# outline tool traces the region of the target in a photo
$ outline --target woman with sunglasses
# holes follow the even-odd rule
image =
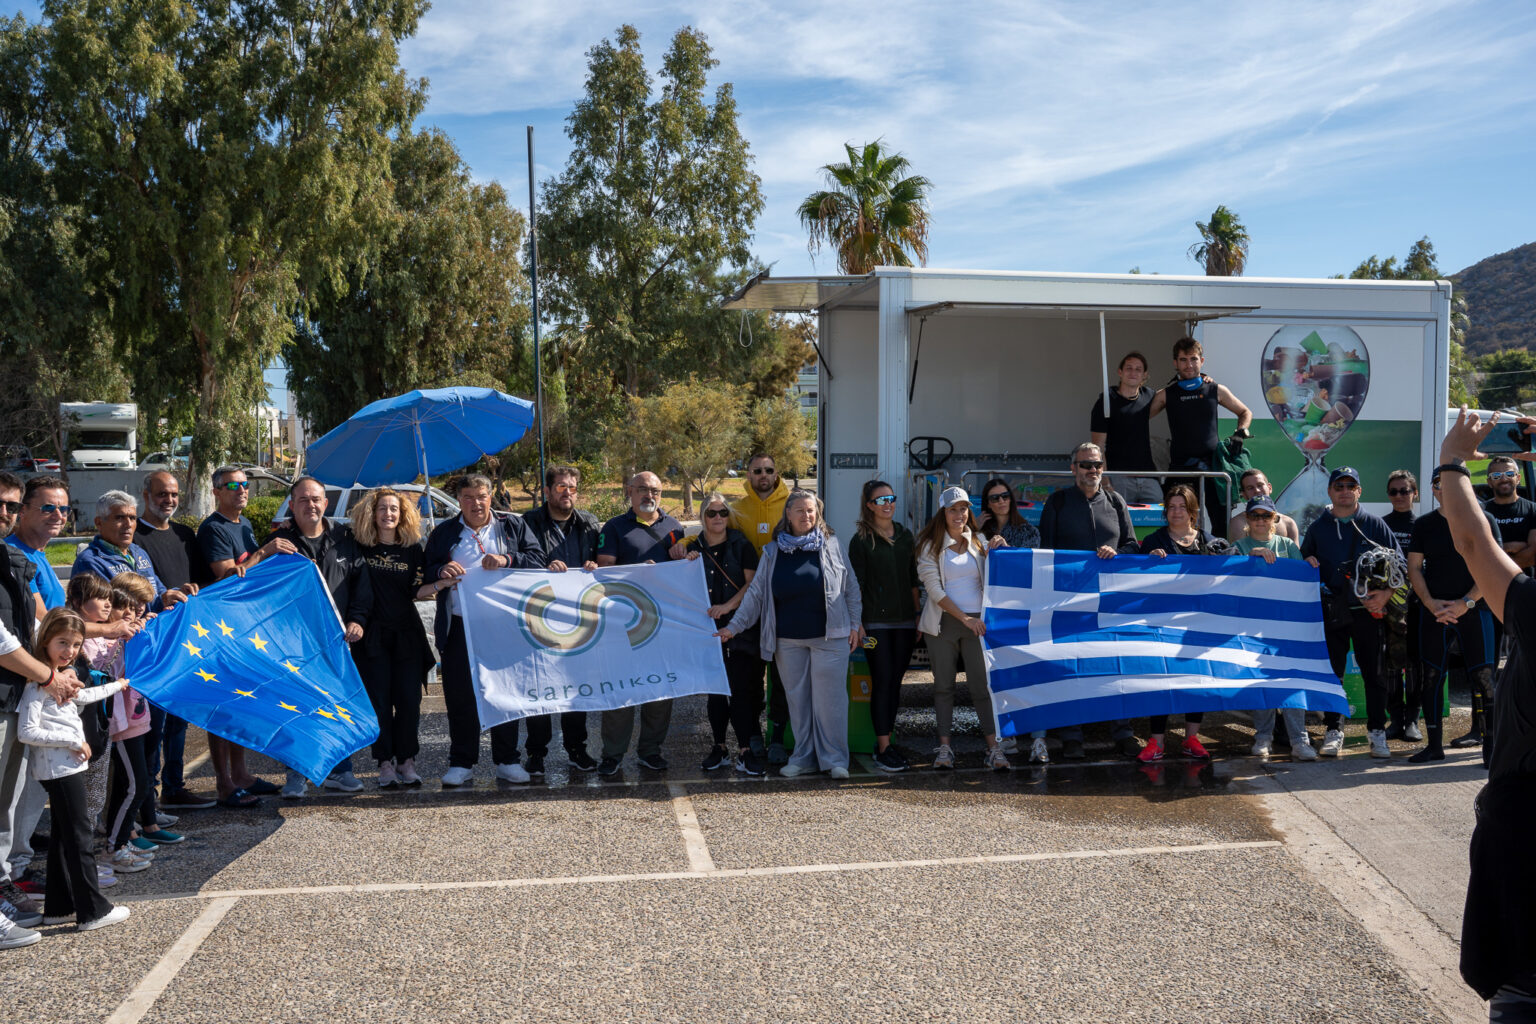
[[[990,549],[1002,546],[1023,549],[1032,549],[1041,545],[1040,531],[1019,513],[1014,493],[1008,482],[1002,478],[991,478],[983,487],[983,510],[981,528]],[[1043,764],[1050,762],[1044,729],[1031,733],[1030,763]],[[1005,753],[1013,753],[1011,737],[1003,741]]]
[[[1170,555],[1199,555],[1224,554],[1229,551],[1228,543],[1199,528],[1199,501],[1193,488],[1182,482],[1169,487],[1164,500],[1165,525],[1148,536],[1141,544],[1141,553],[1160,558]],[[1168,715],[1154,715],[1149,718],[1150,739],[1137,757],[1143,764],[1161,760],[1164,755],[1164,739]],[[1208,759],[1210,755],[1198,739],[1198,729],[1203,719],[1203,712],[1189,712],[1185,714],[1186,730],[1181,752],[1186,758]]]
[[[863,484],[858,524],[849,546],[849,561],[863,598],[863,625],[869,640],[865,649],[871,677],[870,711],[877,744],[875,763],[883,771],[898,772],[907,769],[908,761],[890,741],[898,711],[903,680],[915,643],[919,602],[913,534],[895,519],[896,496],[892,487],[883,480],[871,480]]]
[[[737,770],[747,775],[760,776],[766,773],[767,754],[759,721],[764,701],[763,663],[759,656],[759,631],[756,625],[734,635],[722,646],[730,696],[709,694],[707,712],[714,743],[700,768],[713,772],[731,761],[726,745],[727,722],[734,727],[739,750]],[[687,548],[687,560],[704,559],[710,604],[709,613],[719,630],[727,626],[741,603],[759,563],[758,553],[746,535],[727,524],[732,511],[724,495],[717,491],[704,498],[701,516],[703,528],[695,544]]]
[[[918,624],[929,651],[935,682],[935,710],[938,738],[933,768],[943,770],[954,768],[954,755],[951,747],[954,691],[959,659],[964,659],[973,702],[987,747],[986,765],[997,771],[1008,771],[1011,766],[996,737],[996,716],[987,682],[985,657],[980,640],[986,629],[981,617],[987,547],[972,512],[968,493],[961,487],[949,487],[940,494],[940,510],[918,534],[916,545],[917,572],[928,597]]]

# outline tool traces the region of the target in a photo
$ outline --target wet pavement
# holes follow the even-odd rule
[[[1201,733],[1217,759],[1142,766],[1109,758],[1108,735],[1089,730],[1090,763],[985,771],[973,713],[957,727],[958,771],[882,774],[860,757],[849,780],[757,778],[699,768],[710,743],[701,697],[677,701],[664,776],[627,763],[613,780],[570,772],[557,737],[544,780],[520,787],[494,782],[486,742],[475,788],[443,792],[436,779],[446,765],[446,726],[435,687],[423,710],[422,789],[380,793],[358,759],[365,792],[185,814],[180,825],[191,838],[109,892],[135,910],[126,926],[88,934],[49,927],[41,944],[0,954],[0,974],[18,1021],[648,1021],[1038,1020],[1063,1021],[1437,1021],[1474,1019],[1478,1005],[1454,981],[1454,954],[1476,752],[1428,769],[1352,756],[1313,764],[1250,759],[1246,715],[1210,715]],[[931,685],[914,673],[896,734],[918,763],[932,750]],[[192,788],[212,790],[211,772],[201,765]],[[256,758],[263,775],[281,783],[281,767]]]

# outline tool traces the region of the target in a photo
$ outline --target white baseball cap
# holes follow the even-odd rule
[[[950,486],[941,493],[939,501],[940,508],[948,508],[959,503],[970,504],[971,500],[966,490],[958,486]]]

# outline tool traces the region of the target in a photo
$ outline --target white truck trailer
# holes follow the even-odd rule
[[[1147,356],[1151,387],[1173,377],[1172,344],[1186,333],[1202,343],[1206,373],[1229,388],[1254,414],[1249,456],[1270,477],[1280,509],[1307,522],[1325,502],[1328,470],[1350,464],[1361,473],[1366,509],[1387,512],[1386,477],[1393,469],[1408,468],[1423,482],[1420,512],[1432,507],[1427,481],[1446,427],[1450,283],[971,271],[883,267],[865,276],[753,278],[725,307],[815,313],[818,317],[818,485],[833,529],[846,533],[856,520],[860,485],[876,476],[894,485],[906,523],[915,528],[931,514],[938,487],[961,482],[975,496],[986,476],[1001,472],[1015,481],[1032,505],[1069,480],[1068,453],[1090,435],[1090,406],[1115,385],[1119,359],[1133,349]],[[1167,423],[1153,419],[1154,458],[1167,465]],[[1160,520],[1160,509],[1137,514],[1138,526]],[[1236,424],[1223,409],[1223,437]]]
[[[90,402],[86,403],[60,403],[65,469],[112,470],[134,469],[138,466],[136,434],[138,423],[138,412],[135,403]]]

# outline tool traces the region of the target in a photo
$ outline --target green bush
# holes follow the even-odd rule
[[[272,530],[272,520],[284,500],[281,496],[274,495],[270,496],[256,497],[250,499],[244,511],[244,515],[251,522],[258,544],[265,544]]]
[[[580,506],[592,514],[602,523],[628,510],[629,506],[628,500],[622,491],[612,492],[605,491],[589,494],[587,499]]]

